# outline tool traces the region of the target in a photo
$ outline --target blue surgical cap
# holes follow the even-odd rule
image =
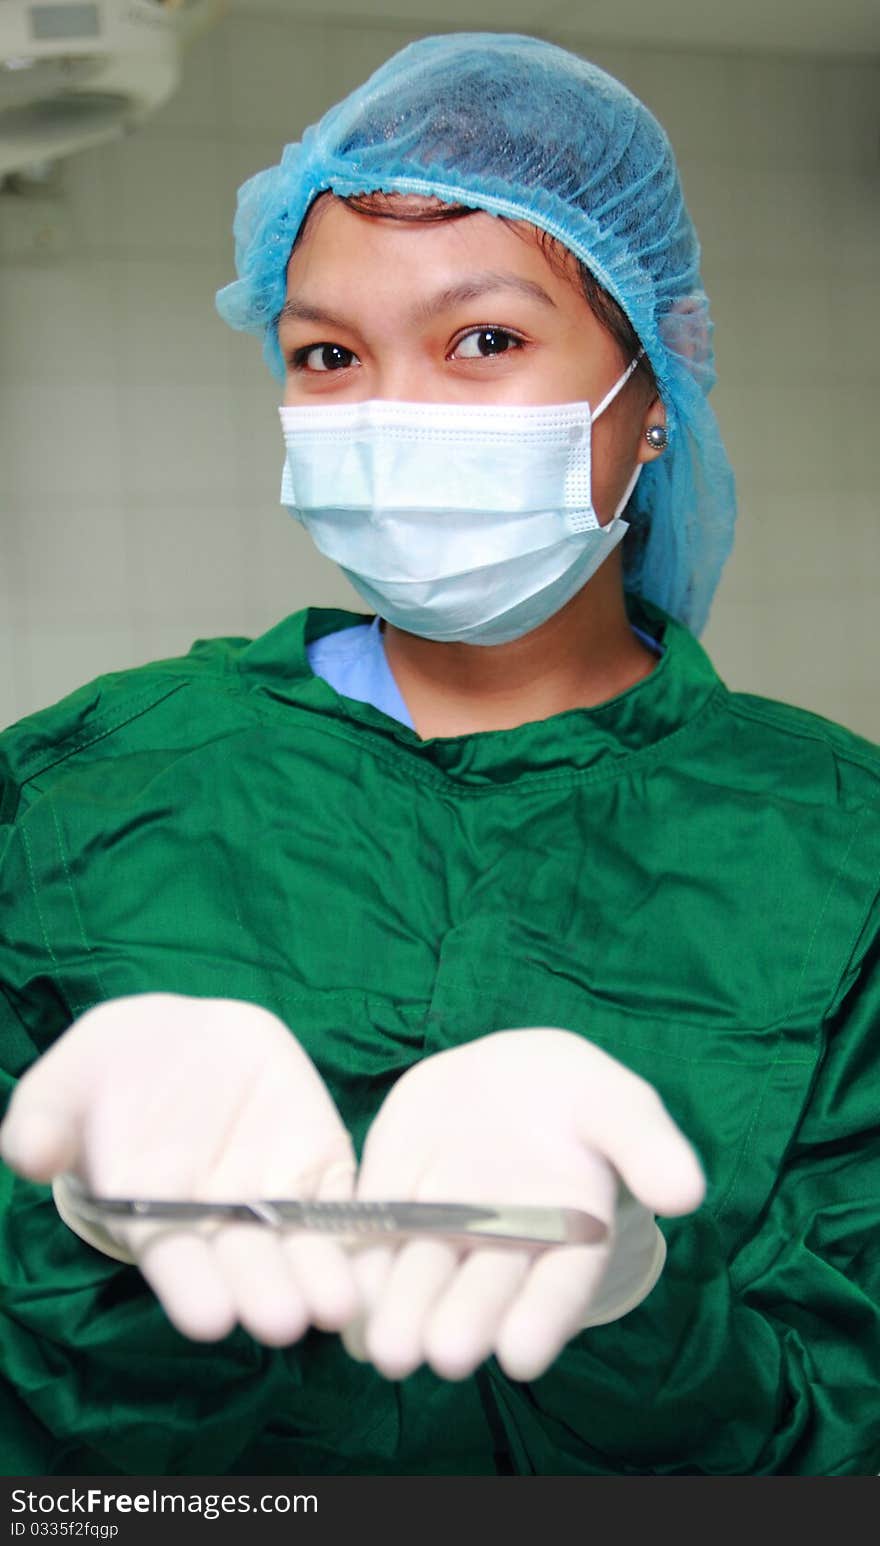
[[[632,92],[599,68],[551,42],[518,34],[460,33],[424,37],[402,49],[283,152],[280,162],[242,184],[234,226],[238,279],[217,292],[219,314],[234,327],[262,334],[269,367],[284,379],[276,326],[286,293],[286,265],[309,204],[324,190],[343,196],[373,191],[426,195],[532,224],[551,234],[581,260],[626,313],[651,362],[667,412],[668,449],[644,468],[625,515],[633,527],[624,546],[624,585],[700,633],[732,542],[735,506],[733,477],[707,395],[715,379],[708,305],[699,274],[700,247],[682,193],[672,149],[662,128]]]

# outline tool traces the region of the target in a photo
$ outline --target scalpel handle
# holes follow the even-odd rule
[[[482,1241],[496,1245],[548,1248],[561,1245],[597,1243],[607,1238],[607,1225],[584,1210],[551,1207],[407,1202],[317,1202],[297,1200],[250,1200],[233,1202],[96,1197],[68,1177],[77,1211],[85,1218],[101,1223],[119,1220],[182,1224],[240,1222],[374,1239],[437,1235],[458,1240],[467,1245]]]

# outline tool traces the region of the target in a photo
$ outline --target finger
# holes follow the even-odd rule
[[[322,1329],[330,1331],[339,1331],[359,1313],[361,1298],[352,1263],[339,1243],[329,1237],[292,1234],[282,1237],[280,1244],[286,1264],[306,1308],[309,1320]]]
[[[367,1323],[377,1304],[384,1284],[390,1272],[395,1253],[389,1246],[356,1247],[349,1258],[358,1292],[360,1308],[355,1317],[347,1324],[342,1333],[342,1341],[351,1357],[360,1363],[369,1361],[366,1340]]]
[[[367,1354],[380,1373],[391,1379],[401,1379],[416,1369],[424,1360],[424,1331],[433,1306],[455,1275],[458,1264],[458,1252],[446,1242],[434,1240],[415,1240],[404,1246],[396,1255],[384,1280],[382,1290],[367,1321],[364,1343]]]
[[[366,1347],[366,1320],[364,1314],[360,1313],[345,1326],[341,1333],[341,1340],[346,1350],[353,1359],[360,1363],[370,1362]]]
[[[449,1380],[464,1379],[491,1353],[504,1314],[522,1286],[530,1267],[531,1258],[526,1251],[480,1249],[471,1253],[461,1265],[453,1280],[436,1303],[427,1325],[423,1339],[426,1360],[438,1375]]]
[[[362,1308],[366,1315],[370,1316],[376,1307],[391,1269],[396,1252],[392,1247],[385,1245],[372,1245],[353,1250],[351,1257],[351,1264],[359,1292]]]
[[[64,1172],[75,1167],[79,1154],[79,1119],[76,1113],[47,1101],[41,1104],[20,1086],[15,1093],[0,1131],[0,1156],[11,1169],[36,1182],[48,1182]]]
[[[176,1230],[161,1232],[141,1247],[138,1262],[142,1274],[161,1302],[170,1320],[182,1334],[196,1341],[214,1341],[226,1336],[236,1323],[236,1311],[231,1295],[212,1255],[209,1240],[196,1234]]]
[[[240,1225],[216,1231],[210,1243],[239,1321],[259,1341],[271,1346],[283,1346],[297,1341],[309,1326],[309,1309],[294,1277],[289,1270],[278,1240],[260,1226]]]
[[[98,1051],[106,1006],[97,1006],[74,1022],[19,1080],[3,1123],[0,1150],[8,1165],[35,1180],[48,1181],[66,1170],[76,1169],[81,1159],[81,1134],[83,1118],[98,1075]]]
[[[607,1266],[609,1255],[608,1246],[602,1245],[551,1250],[536,1259],[501,1324],[495,1340],[495,1351],[503,1369],[512,1379],[523,1381],[535,1379],[549,1367],[567,1342],[582,1327],[589,1305],[595,1296]]]
[[[285,1232],[279,1239],[279,1247],[286,1269],[295,1283],[308,1320],[323,1330],[339,1331],[357,1315],[362,1301],[352,1266],[341,1244],[332,1238]],[[348,1201],[354,1193],[356,1162],[352,1150],[330,1162],[323,1161],[309,1173],[302,1174],[296,1186],[281,1188],[295,1195],[326,1201]]]
[[[393,1088],[367,1132],[357,1177],[356,1197],[368,1201],[416,1196],[424,1158],[419,1144],[414,1142],[411,1121],[406,1118],[406,1103],[401,1104],[402,1089],[400,1083]],[[401,1111],[404,1119],[397,1120]]]

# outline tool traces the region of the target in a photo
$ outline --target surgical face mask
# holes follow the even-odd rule
[[[546,621],[576,594],[623,537],[628,525],[620,517],[640,473],[638,465],[610,523],[600,526],[591,500],[591,426],[636,369],[636,358],[594,411],[585,401],[548,406],[471,405],[374,400],[348,404],[283,407],[279,410],[287,449],[280,500],[310,533],[319,550],[335,562],[374,611],[402,630],[436,641],[492,645],[518,638]]]

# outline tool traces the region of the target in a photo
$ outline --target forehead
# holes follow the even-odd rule
[[[363,274],[371,265],[385,273],[387,264],[395,265],[394,281],[417,287],[420,277],[433,280],[439,267],[502,268],[538,282],[547,290],[577,282],[578,266],[573,254],[528,222],[505,220],[479,209],[449,218],[436,218],[436,211],[445,208],[439,200],[405,195],[379,196],[370,214],[353,208],[331,192],[320,195],[308,211],[288,263],[287,280],[288,295],[307,279],[310,283],[347,274]]]

